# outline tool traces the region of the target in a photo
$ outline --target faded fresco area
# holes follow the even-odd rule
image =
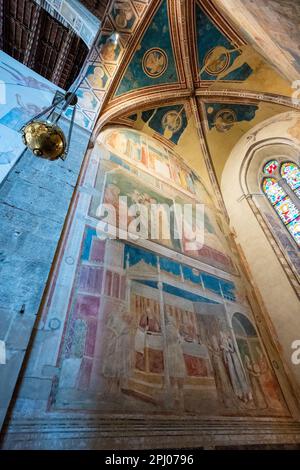
[[[260,0],[215,0],[215,2],[220,8],[228,19],[242,32],[244,38],[264,57],[266,61],[270,61],[290,82],[298,79],[300,67],[299,30],[300,8],[298,0],[270,0],[266,1]],[[268,88],[267,82],[265,82],[265,92]]]
[[[283,49],[290,58],[291,62],[295,65],[298,71],[300,71],[300,51],[299,47],[300,41],[299,25],[300,21],[300,5],[298,1],[294,0],[268,0],[268,2],[259,2],[251,0],[244,0],[243,4],[255,17],[264,30],[266,30],[271,38],[277,43],[279,47]]]
[[[230,252],[228,244],[215,217],[211,199],[198,176],[162,145],[156,144],[154,140],[132,130],[112,131],[107,137],[106,144],[108,152],[99,167],[95,183],[96,193],[91,202],[89,214],[93,217],[97,217],[97,211],[101,202],[112,204],[118,211],[117,207],[120,196],[126,196],[129,208],[133,203],[141,203],[150,205],[151,203],[164,204],[171,208],[173,204],[178,204],[181,208],[185,204],[193,205],[193,214],[196,214],[195,203],[205,204],[204,231],[204,245],[198,244],[191,250],[185,236],[180,240],[174,238],[174,222],[176,227],[176,211],[174,220],[171,214],[171,239],[163,239],[164,230],[159,238],[153,239],[151,241],[210,264],[227,272],[235,272],[235,267]],[[202,230],[202,226],[198,226],[195,222],[188,233],[194,230]],[[186,237],[190,236],[185,232]]]
[[[20,155],[24,147],[19,131],[22,126],[36,114],[46,107],[50,105],[57,89],[57,87],[0,50],[0,183],[7,174]]]
[[[244,313],[233,313],[231,329],[229,323],[224,300],[232,305],[231,310],[238,309],[234,283],[169,260],[154,253],[120,242],[99,240],[94,229],[86,226],[67,323],[67,327],[59,360],[61,367],[51,404],[54,409],[84,408],[118,412],[153,413],[165,412],[176,413],[247,415],[277,415],[284,416],[288,414],[282,395],[252,321]]]
[[[20,131],[23,125],[40,112],[51,104],[57,91],[62,92],[60,88],[11,57],[2,51],[0,51],[0,182],[4,179],[24,149]],[[94,104],[94,99],[92,94],[79,90],[78,95],[81,104],[91,103],[92,107]],[[76,123],[86,129],[89,124],[89,119],[78,109],[76,116]],[[67,118],[71,118],[72,110],[70,107],[65,113]]]

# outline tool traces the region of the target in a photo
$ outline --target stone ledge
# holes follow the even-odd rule
[[[206,418],[202,419],[193,417],[179,418],[170,417],[145,419],[141,418],[123,419],[110,418],[103,419],[99,418],[83,419],[73,416],[67,418],[15,420],[7,429],[2,444],[2,449],[125,449],[180,448],[253,445],[277,445],[300,444],[300,423],[291,420],[266,418],[249,419],[239,418]]]

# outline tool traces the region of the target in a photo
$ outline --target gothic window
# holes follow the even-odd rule
[[[298,166],[294,163],[288,162],[281,165],[281,177],[285,179],[287,183],[297,196],[300,200],[300,170]]]
[[[300,169],[294,162],[287,162],[281,163],[276,160],[272,160],[263,165],[263,170],[262,189],[267,198],[284,225],[297,244],[300,245],[300,205],[299,201],[300,197]]]

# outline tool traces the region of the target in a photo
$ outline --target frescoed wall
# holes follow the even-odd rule
[[[143,122],[147,123],[150,128],[164,136],[167,140],[168,139],[175,144],[177,144],[182,134],[185,130],[187,126],[187,117],[184,105],[180,105],[167,106],[142,112],[141,117]]]
[[[53,275],[34,344],[24,376],[24,385],[17,397],[13,417],[20,420],[24,414],[37,417],[41,414],[49,420],[63,411],[66,421],[69,413],[80,411],[130,415],[160,415],[263,416],[289,417],[288,408],[264,347],[255,327],[245,288],[233,255],[229,253],[228,244],[215,219],[215,209],[207,191],[198,175],[191,171],[176,154],[146,135],[129,129],[113,127],[103,132],[91,154],[73,206],[71,219]],[[113,239],[102,231],[96,209],[102,201],[114,204],[120,195],[145,203],[154,200],[168,204],[173,199],[187,202],[203,201],[207,206],[205,217],[205,247],[194,253],[186,252],[183,240],[130,240]],[[28,394],[27,381],[35,385]],[[44,384],[43,393],[37,386],[42,379]]]
[[[224,88],[225,83],[227,89],[260,91],[291,96],[291,85],[281,76],[275,70],[269,63],[270,56],[261,55],[257,50],[256,46],[257,34],[252,41],[248,41],[248,31],[243,30],[243,37],[248,43],[241,42],[240,37],[233,33],[226,24],[216,20],[212,3],[205,0],[196,0],[195,5],[195,30],[196,48],[194,78],[198,87],[208,86],[215,90]],[[230,17],[230,21],[241,12],[242,20],[237,25],[239,29],[248,19],[244,17],[246,10],[239,0],[230,0],[232,7],[222,0],[215,0],[222,7]],[[235,7],[234,2],[240,3]]]
[[[252,15],[257,18],[261,27],[266,30],[269,34],[276,42],[280,48],[284,50],[287,56],[298,71],[298,74],[300,71],[300,53],[298,45],[300,36],[298,26],[300,18],[300,3],[289,0],[272,0],[265,4],[260,8],[252,0],[246,0],[245,5]]]
[[[212,202],[198,176],[179,160],[173,157],[172,153],[161,145],[157,145],[154,140],[130,130],[122,131],[117,130],[111,132],[106,142],[109,153],[106,160],[101,163],[96,177],[95,188],[99,193],[93,196],[89,213],[92,217],[97,217],[97,210],[101,202],[117,205],[120,197],[126,196],[128,207],[135,203],[142,203],[151,206],[151,204],[165,204],[170,210],[175,203],[183,208],[184,204],[192,204],[194,216],[196,218],[196,202],[206,204],[204,224],[205,228],[204,243],[201,248],[200,244],[189,249],[189,234],[187,229],[182,240],[176,239],[174,233],[177,227],[178,212],[170,214],[171,222],[170,226],[171,238],[152,240],[168,248],[209,263],[228,272],[235,272],[234,264],[229,254],[229,248],[218,224],[211,208]],[[103,172],[109,172],[106,177],[103,189]],[[196,229],[201,230],[200,224]],[[191,232],[194,227],[190,227]]]
[[[109,3],[78,94],[77,123],[93,133],[77,180],[89,132],[74,135],[73,152],[63,165],[47,165],[37,192],[29,190],[28,176],[33,174],[41,161],[33,157],[11,173],[16,179],[5,181],[3,218],[10,229],[3,232],[4,242],[9,248],[9,260],[15,260],[15,237],[20,263],[16,273],[27,280],[18,289],[4,253],[2,297],[16,317],[9,328],[8,370],[19,372],[26,347],[29,351],[12,401],[13,381],[2,412],[3,419],[11,402],[3,444],[5,448],[109,448],[223,445],[294,442],[299,429],[297,395],[298,368],[291,366],[291,345],[299,331],[295,279],[297,252],[265,200],[265,213],[259,205],[263,196],[256,171],[252,173],[253,188],[245,192],[240,189],[242,163],[256,139],[282,136],[298,146],[299,114],[281,122],[277,116],[292,106],[290,84],[215,9],[216,0],[193,0],[188,2],[133,0],[121,0]],[[28,102],[16,92],[12,98],[13,107],[0,117],[0,126],[5,128],[11,147],[5,141],[0,150],[9,165],[15,150],[15,129],[44,95],[51,94],[44,82],[28,81],[24,71],[13,77],[26,89],[39,92],[39,99]],[[139,219],[138,234],[132,235],[136,214],[131,212],[124,224],[121,214],[142,203],[148,212],[155,203],[162,207],[154,226],[160,230],[151,235],[149,220]],[[21,316],[24,292],[36,297],[34,307],[30,311],[32,322],[26,331],[31,346],[23,343],[29,302]],[[194,214],[183,237],[178,237],[181,207],[191,205]],[[40,204],[38,226],[26,214],[35,206],[34,195]],[[108,204],[118,218],[109,220],[98,210]],[[266,136],[261,128],[251,129],[269,118],[274,119]],[[44,217],[60,218],[53,237],[51,222],[44,228]],[[35,250],[39,233],[51,252]],[[204,205],[204,219],[196,220],[196,204]],[[22,350],[18,367],[14,367],[14,346]],[[190,243],[189,235],[204,232],[204,240]],[[47,277],[56,250],[48,281],[40,276],[41,255],[46,260],[42,275]],[[60,188],[62,178],[64,192],[52,193],[53,186]],[[225,165],[234,154],[235,168]],[[65,205],[73,198],[67,218]],[[5,374],[0,389],[7,390]],[[39,308],[34,334],[30,335]],[[46,205],[43,194],[52,195]],[[281,435],[282,423],[287,433]]]
[[[293,240],[283,224],[277,215],[272,213],[266,209],[264,212],[264,215],[271,228],[274,235],[278,241],[291,263],[294,267],[297,273],[300,275],[300,262],[298,250]],[[299,224],[298,229],[295,233],[299,239],[300,234],[299,233]]]
[[[137,247],[111,240],[99,240],[95,230],[87,226],[85,230],[66,330],[59,358],[61,369],[51,400],[51,409],[57,410],[77,407],[87,409],[95,406],[95,396],[97,396],[97,410],[125,412],[158,412],[162,410],[177,412],[236,414],[242,410],[247,414],[287,415],[287,410],[277,382],[263,351],[260,341],[255,333],[250,352],[243,347],[241,359],[238,354],[244,337],[233,335],[226,317],[225,299],[234,304],[236,300],[234,283],[191,268]],[[268,386],[275,400],[267,401],[261,397],[268,397]],[[255,330],[247,316],[240,315],[251,327],[251,333]],[[258,359],[264,365],[258,374],[256,370]],[[70,403],[70,392],[73,398]]]

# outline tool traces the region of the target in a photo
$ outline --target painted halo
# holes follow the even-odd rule
[[[209,51],[204,59],[205,69],[206,72],[211,75],[217,75],[224,71],[229,67],[230,61],[230,55],[225,47],[221,46],[217,46]]]
[[[144,73],[148,76],[152,78],[156,78],[162,75],[166,70],[168,66],[168,59],[167,55],[163,49],[157,48],[152,48],[147,50],[144,55],[142,61],[142,65]]]
[[[170,111],[169,111],[165,114],[164,115],[162,119],[162,126],[164,130],[167,129],[172,132],[174,133],[180,130],[182,126],[183,122],[182,121],[182,115],[178,112],[176,110],[172,110]]]
[[[215,117],[214,122],[216,129],[220,132],[226,132],[230,130],[233,126],[237,120],[237,118],[236,113],[231,109],[229,109],[225,108],[227,109],[222,109],[218,111]]]

